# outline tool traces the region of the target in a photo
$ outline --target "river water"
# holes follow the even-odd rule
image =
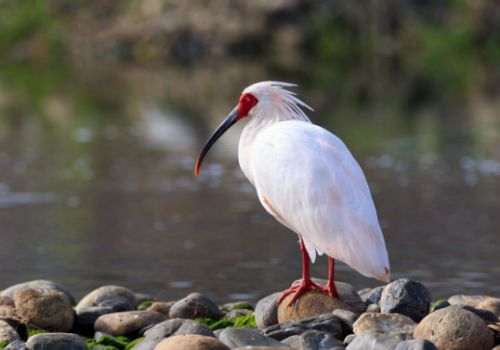
[[[11,66],[0,82],[0,288],[31,279],[48,278],[64,284],[79,297],[94,287],[106,284],[119,284],[167,299],[175,299],[197,290],[220,302],[244,299],[252,301],[286,287],[301,274],[300,256],[296,236],[276,222],[260,206],[252,189],[237,165],[237,144],[242,125],[227,133],[211,151],[198,178],[193,175],[193,163],[203,141],[234,106],[242,89],[252,82],[271,78],[297,81],[299,95],[316,109],[310,119],[342,137],[362,166],[370,184],[389,251],[393,278],[406,277],[425,282],[435,298],[458,293],[482,293],[500,296],[500,255],[497,250],[500,236],[500,101],[473,90],[461,97],[405,104],[395,88],[386,92],[374,85],[369,103],[351,102],[308,79],[278,72],[256,65],[226,62],[201,66],[141,67],[81,61],[66,67]],[[380,284],[339,263],[336,278],[361,288]],[[316,277],[326,277],[327,262],[323,256],[311,269]]]

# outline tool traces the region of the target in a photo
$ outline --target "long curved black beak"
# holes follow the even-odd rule
[[[237,122],[238,118],[238,107],[235,107],[223,121],[218,127],[215,131],[205,143],[197,158],[194,170],[195,175],[197,176],[199,175],[199,171],[205,156],[213,145],[231,126]]]

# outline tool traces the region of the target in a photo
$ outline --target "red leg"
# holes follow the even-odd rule
[[[283,292],[280,296],[277,301],[278,305],[288,294],[295,293],[294,295],[288,304],[289,307],[293,305],[303,292],[310,290],[324,291],[325,289],[315,283],[310,279],[309,265],[309,256],[305,247],[302,237],[300,241],[301,245],[300,247],[302,254],[302,265],[303,269],[302,278],[300,283],[293,285],[288,289]]]
[[[330,297],[339,299],[339,297],[334,281],[334,270],[335,260],[329,256],[328,261],[328,268],[329,274],[328,281],[325,287],[324,288]]]

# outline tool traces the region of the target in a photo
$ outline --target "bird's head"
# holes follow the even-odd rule
[[[291,119],[310,121],[301,108],[306,108],[310,110],[313,109],[296,97],[294,93],[286,89],[288,87],[293,87],[297,85],[288,83],[272,81],[265,81],[251,85],[244,89],[239,99],[238,104],[229,114],[205,143],[196,161],[194,172],[197,177],[199,170],[205,156],[214,143],[233,125],[238,121],[244,118],[263,118],[271,116],[284,120]]]

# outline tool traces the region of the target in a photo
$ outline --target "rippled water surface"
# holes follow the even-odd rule
[[[78,296],[102,284],[118,284],[167,298],[177,298],[193,290],[204,292],[220,302],[233,299],[253,300],[286,287],[301,274],[297,237],[264,212],[237,164],[237,143],[241,127],[227,133],[210,153],[199,178],[193,177],[193,161],[203,141],[235,104],[242,88],[254,81],[270,78],[292,79],[264,68],[224,64],[193,69],[178,67],[156,69],[82,64],[49,74],[30,66],[30,75],[40,75],[40,81],[28,82],[13,71],[0,81],[0,288],[38,277],[60,281]],[[369,106],[353,107],[305,79],[293,79],[301,85],[297,93],[317,110],[310,118],[341,136],[363,167],[370,184],[388,246],[394,278],[407,277],[423,281],[436,297],[458,293],[485,293],[500,295],[500,256],[497,249],[500,236],[500,101],[472,92],[468,100],[439,102],[407,107],[395,97],[375,99]],[[340,263],[337,267],[337,279],[354,284],[358,288],[378,284]],[[326,277],[326,258],[320,258],[313,268],[314,276]]]

